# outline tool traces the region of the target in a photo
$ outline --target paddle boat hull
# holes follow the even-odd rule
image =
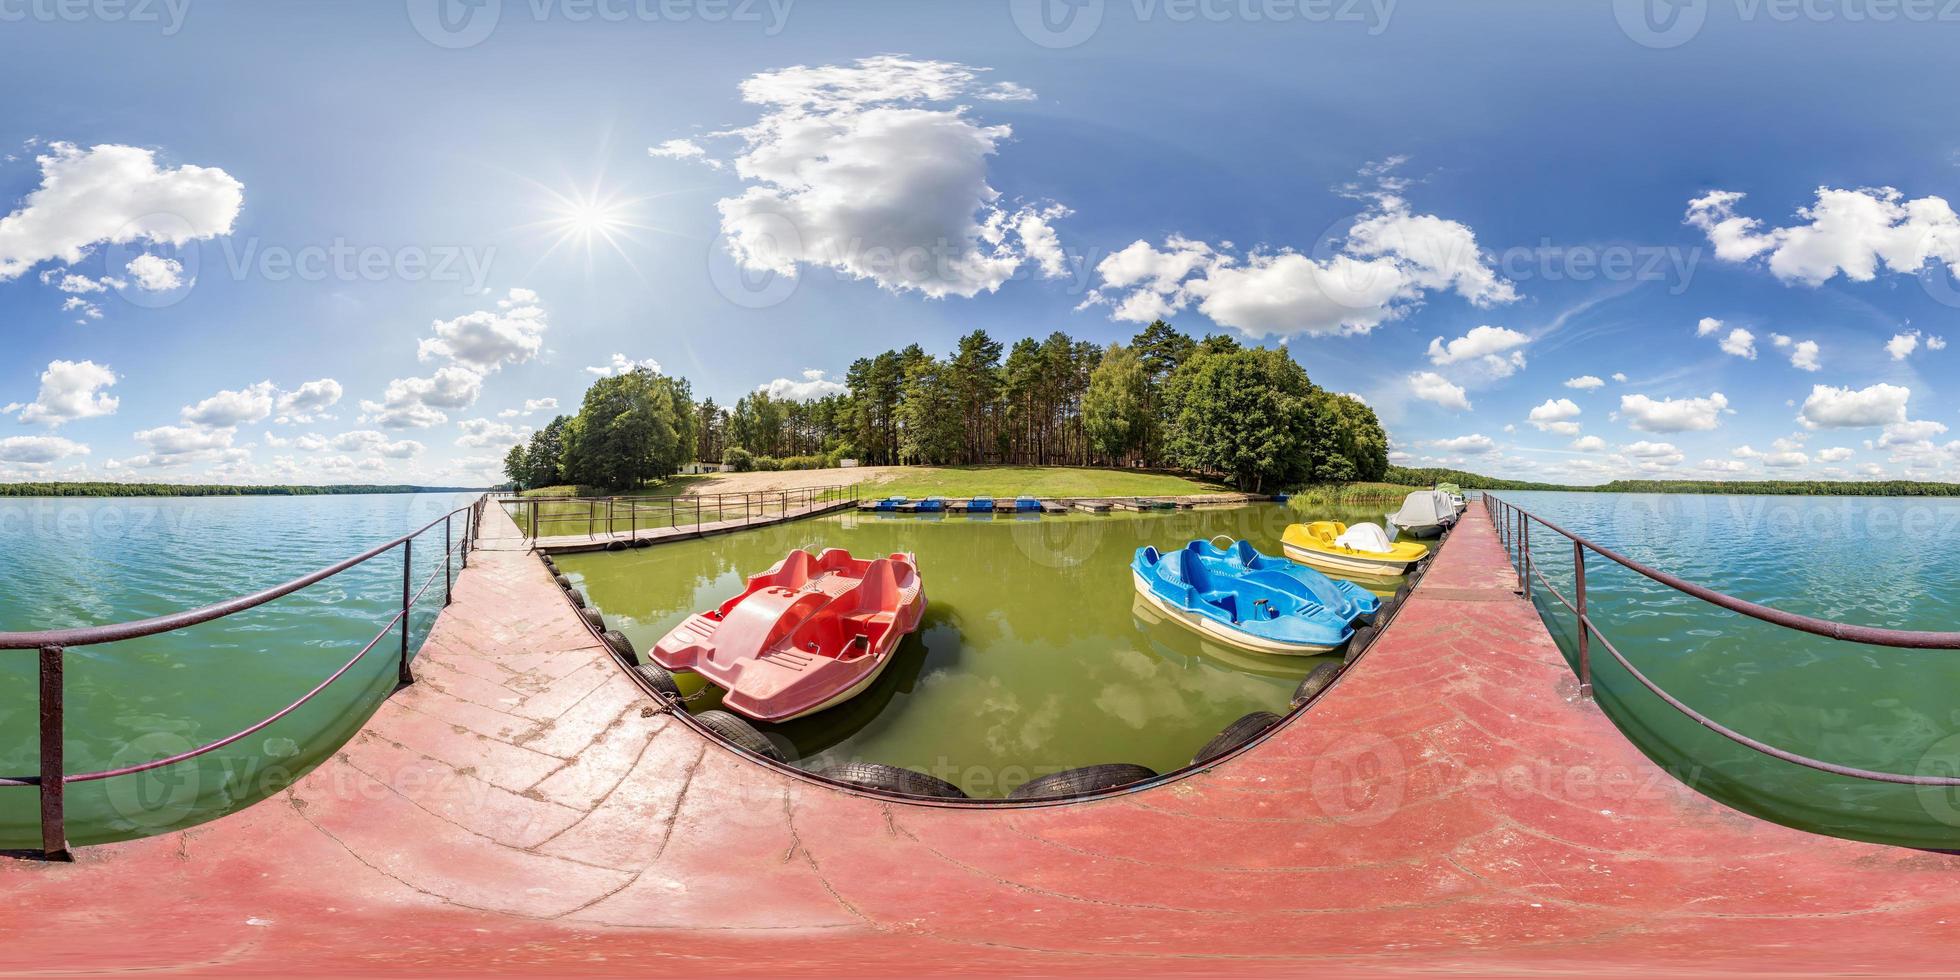
[[[1458,520],[1458,512],[1453,499],[1448,493],[1433,490],[1415,492],[1408,495],[1399,510],[1386,516],[1388,524],[1413,538],[1433,538],[1439,536]]]
[[[1212,640],[1246,651],[1279,656],[1309,656],[1329,653],[1342,647],[1352,635],[1352,621],[1378,608],[1378,600],[1363,590],[1295,574],[1240,542],[1230,553],[1197,540],[1167,555],[1150,546],[1139,550],[1132,563],[1133,581],[1139,595],[1160,615]]]
[[[1337,543],[1350,529],[1339,522],[1320,521],[1305,525],[1293,525],[1287,529],[1282,538],[1283,549],[1288,558],[1330,575],[1351,575],[1372,578],[1390,578],[1403,576],[1419,561],[1428,556],[1427,547],[1414,542],[1393,542],[1385,550],[1357,548]]]
[[[744,592],[713,610],[692,616],[656,644],[649,656],[666,669],[692,671],[724,690],[723,707],[758,721],[778,723],[810,715],[842,703],[864,692],[883,671],[903,637],[917,629],[927,604],[913,556],[904,553],[877,559],[857,559],[839,548],[816,556],[797,550],[767,572],[752,578]]]

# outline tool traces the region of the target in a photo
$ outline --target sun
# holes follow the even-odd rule
[[[596,255],[609,250],[637,273],[629,247],[639,244],[638,233],[676,234],[668,230],[647,223],[643,213],[646,203],[667,194],[636,195],[623,188],[607,186],[600,180],[585,188],[557,189],[532,181],[541,193],[539,208],[544,217],[527,226],[551,239],[549,246],[536,261],[541,264],[562,249],[582,252],[589,270]]]

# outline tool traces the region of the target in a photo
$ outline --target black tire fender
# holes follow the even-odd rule
[[[955,785],[928,774],[909,769],[876,763],[854,762],[825,769],[816,774],[820,777],[856,787],[924,798],[967,799],[968,795]]]
[[[695,721],[725,742],[739,749],[776,761],[785,761],[778,747],[747,721],[729,712],[715,709],[701,712],[692,716]]]
[[[1010,800],[1040,800],[1059,799],[1088,795],[1156,778],[1159,774],[1147,767],[1131,764],[1101,764],[1072,769],[1038,777],[1022,784],[1007,795]]]
[[[1192,765],[1203,765],[1244,745],[1270,729],[1282,720],[1280,715],[1266,711],[1256,711],[1247,714],[1236,720],[1205,744],[1192,759]]]
[[[1336,680],[1344,668],[1344,664],[1328,663],[1318,666],[1305,677],[1295,691],[1290,702],[1293,707],[1297,708],[1313,702]]]
[[[579,612],[584,621],[596,631],[603,633],[606,629],[602,613],[594,607],[587,605],[580,608]]]
[[[629,664],[636,664],[640,661],[630,640],[624,633],[617,630],[607,630],[602,633],[601,638],[611,649]]]
[[[1351,664],[1357,659],[1369,648],[1379,635],[1379,631],[1376,626],[1370,625],[1355,630],[1349,641],[1343,657],[1343,664]]]
[[[673,674],[660,665],[653,663],[645,663],[634,667],[633,672],[655,691],[657,697],[671,703],[680,701],[682,697],[678,684]]]

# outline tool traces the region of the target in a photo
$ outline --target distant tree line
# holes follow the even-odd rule
[[[1320,389],[1284,350],[1246,347],[1229,337],[1192,338],[1157,320],[1126,344],[1103,346],[1058,333],[1005,346],[980,330],[963,337],[948,356],[938,357],[915,345],[853,362],[840,392],[809,400],[784,399],[758,389],[729,408],[692,400],[688,383],[643,369],[597,381],[575,416],[560,416],[507,454],[504,469],[513,482],[530,487],[571,484],[633,490],[696,459],[762,469],[831,466],[849,457],[870,465],[1098,465],[1171,469],[1206,475],[1256,493],[1315,483],[1381,479],[1387,468],[1387,438],[1372,409],[1356,398]]]
[[[476,492],[484,488],[430,487],[403,485],[366,485],[250,486],[99,482],[0,483],[0,497],[200,497],[223,496],[298,496],[360,494],[442,493]]]
[[[1836,496],[1905,496],[1960,497],[1960,484],[1901,480],[1867,481],[1710,481],[1688,480],[1618,480],[1596,485],[1566,485],[1499,479],[1457,469],[1390,466],[1383,482],[1407,486],[1426,487],[1441,482],[1453,482],[1465,489],[1488,490],[1528,490],[1582,492]]]

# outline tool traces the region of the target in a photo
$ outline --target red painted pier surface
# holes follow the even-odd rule
[[[1526,602],[1480,507],[1474,507],[1393,627],[1323,700],[1258,747],[1178,783],[1106,801],[1030,810],[946,810],[887,803],[823,787],[755,765],[656,712],[589,638],[501,513],[416,665],[420,683],[392,698],[344,750],[277,798],[185,833],[80,851],[74,865],[0,861],[0,973],[134,970],[155,973],[919,974],[924,972],[1128,974],[1490,972],[1950,972],[1960,920],[1960,858],[1818,837],[1755,820],[1704,799],[1652,766],[1589,704]]]

